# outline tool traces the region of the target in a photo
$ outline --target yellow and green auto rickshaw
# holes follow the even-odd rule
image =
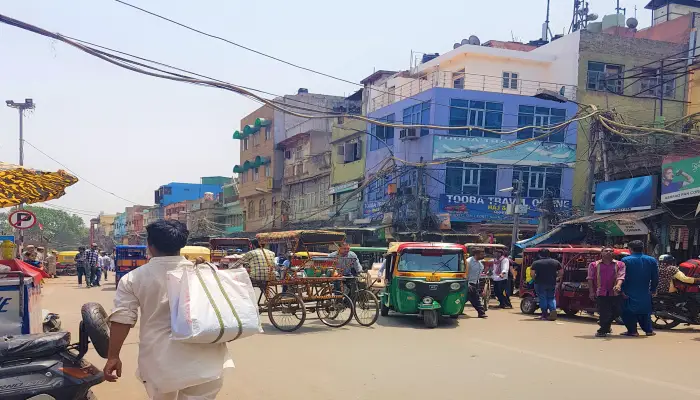
[[[425,324],[430,329],[438,326],[440,315],[455,318],[462,314],[467,297],[467,285],[466,248],[460,244],[412,242],[391,244],[385,256],[386,268],[383,275],[387,283],[380,295],[381,315],[388,316],[390,311],[406,314],[421,314]]]

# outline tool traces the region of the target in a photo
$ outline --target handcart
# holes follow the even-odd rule
[[[278,268],[272,260],[267,260],[268,272],[266,281],[254,281],[260,288],[261,292],[258,302],[260,313],[267,312],[270,321],[277,329],[287,332],[295,331],[303,325],[309,312],[315,312],[322,323],[331,327],[342,327],[352,319],[354,314],[354,306],[351,298],[338,289],[344,278],[336,269],[337,260],[327,257],[321,258],[309,257],[303,265],[295,265],[288,268]],[[309,230],[305,231],[291,231],[256,234],[261,247],[274,244],[292,254],[302,251],[307,252],[314,250],[327,251],[330,246],[338,246],[345,241],[345,233],[329,231]]]

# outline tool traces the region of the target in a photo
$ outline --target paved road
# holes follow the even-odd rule
[[[562,318],[557,322],[537,321],[514,310],[492,310],[488,320],[470,318],[476,314],[468,309],[468,315],[456,321],[449,320],[436,330],[425,329],[417,318],[403,316],[381,317],[375,327],[363,328],[353,322],[341,329],[327,328],[318,321],[310,320],[296,334],[278,332],[264,319],[266,333],[229,345],[237,369],[226,372],[224,389],[219,399],[253,400],[282,398],[290,400],[425,399],[463,399],[473,395],[488,399],[549,400],[662,399],[667,400],[700,398],[700,382],[697,371],[700,365],[700,330],[685,328],[660,333],[655,337],[598,339],[593,337],[596,328],[595,321],[588,317]],[[47,281],[44,291],[43,307],[59,313],[65,328],[77,332],[80,306],[86,301],[98,301],[110,310],[115,288],[111,281],[101,288],[78,288],[74,277]],[[145,391],[135,377],[138,331],[134,329],[127,340],[122,356],[126,373],[118,383],[105,383],[93,388],[100,400],[146,399]],[[101,368],[104,361],[93,350],[86,357]]]

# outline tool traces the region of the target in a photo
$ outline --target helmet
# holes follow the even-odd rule
[[[667,254],[660,255],[658,260],[660,263],[669,264],[674,264],[676,263],[676,259],[671,255]]]

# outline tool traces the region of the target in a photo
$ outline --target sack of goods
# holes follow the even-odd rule
[[[227,270],[219,270],[209,263],[203,263],[167,272],[167,284],[171,317],[171,339],[187,343],[221,343],[236,340],[262,332],[253,286],[246,270],[242,268]]]

